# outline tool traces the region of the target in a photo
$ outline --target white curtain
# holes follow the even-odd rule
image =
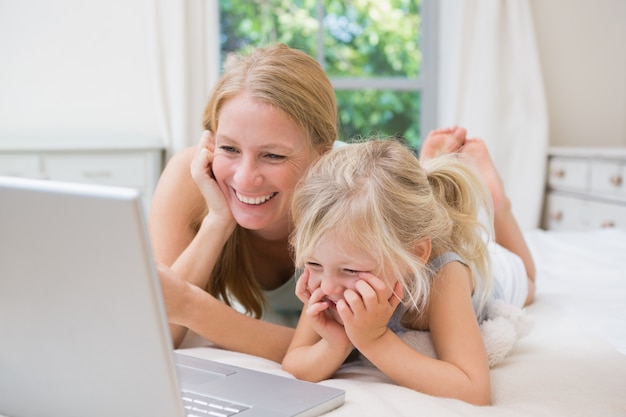
[[[528,0],[470,0],[454,1],[446,0],[442,6],[440,20],[443,26],[441,34],[440,68],[444,68],[441,79],[441,94],[440,121],[442,125],[457,124],[468,128],[468,136],[480,137],[484,139],[504,182],[507,193],[512,202],[514,213],[523,229],[539,227],[544,193],[546,158],[548,143],[548,118],[546,101],[530,6]]]
[[[146,75],[152,77],[160,131],[164,139],[168,157],[179,150],[194,144],[199,140],[202,129],[202,114],[211,88],[219,77],[219,17],[217,0],[145,0],[148,4],[150,23],[148,37],[153,62],[152,73]]]

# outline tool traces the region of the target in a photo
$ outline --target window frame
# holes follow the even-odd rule
[[[364,90],[379,90],[412,91],[420,93],[421,102],[419,119],[420,123],[420,137],[422,142],[430,131],[436,128],[438,114],[438,60],[439,38],[437,30],[438,26],[439,9],[438,0],[421,0],[421,27],[419,28],[421,41],[422,61],[420,72],[416,78],[386,77],[371,77],[365,78],[343,77],[328,77],[336,91],[341,90],[355,91]],[[317,38],[317,53],[316,60],[324,66],[324,46],[323,31],[319,31]],[[212,44],[210,49],[217,48],[219,57],[220,43],[220,32],[219,25],[213,29],[211,39]],[[212,1],[208,15],[219,16],[220,10],[218,1]],[[322,21],[324,17],[324,11],[322,1],[318,1],[317,16],[318,20]],[[218,58],[217,67],[218,72],[221,65]]]

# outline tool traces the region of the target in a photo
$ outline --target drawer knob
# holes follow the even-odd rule
[[[553,170],[553,176],[560,179],[564,177],[565,177],[565,170],[562,168],[557,168]]]
[[[622,176],[618,175],[612,175],[610,178],[610,183],[615,186],[617,187],[621,186],[623,181]]]
[[[563,216],[563,212],[562,211],[559,211],[555,212],[551,212],[549,216],[550,220],[557,222],[559,222],[562,220]]]
[[[610,220],[609,220],[602,222],[601,227],[604,228],[614,228],[615,226],[615,222]]]

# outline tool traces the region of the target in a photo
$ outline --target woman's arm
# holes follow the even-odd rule
[[[430,395],[459,399],[477,405],[488,405],[490,401],[490,387],[488,359],[471,300],[472,289],[470,271],[457,261],[444,266],[433,280],[428,307],[428,325],[438,359],[434,359],[417,352],[388,329],[379,337],[374,340],[360,340],[351,338],[356,348],[383,372],[398,384]]]
[[[154,253],[158,266],[174,347],[180,346],[188,328],[223,348],[264,357],[278,362],[282,360],[293,334],[293,329],[272,324],[241,314],[205,291],[212,272],[225,243],[236,226],[222,193],[212,176],[213,143],[209,132],[205,132],[198,147],[187,149],[172,157],[161,176],[153,197],[149,220],[149,229]]]
[[[173,157],[162,174],[154,196],[149,219],[149,227],[153,249],[158,266],[174,347],[179,346],[189,328],[217,345],[226,349],[248,353],[281,362],[293,334],[293,329],[264,322],[237,312],[204,290],[224,244],[232,232],[235,222],[228,222],[217,216],[207,215],[205,199],[191,176],[191,165],[198,156],[197,148],[189,148]]]
[[[213,156],[213,143],[209,132],[205,131],[198,146],[186,149],[172,158],[161,175],[153,196],[149,220],[149,228],[155,256],[158,262],[171,266],[188,281],[201,287],[205,287],[211,272],[226,241],[234,229],[236,224],[231,214],[220,189],[213,177],[211,168]]]
[[[178,276],[199,287],[205,288],[222,246],[228,237],[228,227],[211,221],[208,217],[203,221],[202,217],[207,208],[203,197],[191,176],[190,167],[196,153],[196,148],[189,148],[174,156],[167,165],[160,178],[153,197],[148,223],[153,252],[157,262],[172,267]],[[180,326],[171,325],[170,328],[175,347],[181,343],[186,333],[186,329]]]
[[[293,329],[256,319],[238,312],[212,296],[202,289],[179,278],[172,269],[160,263],[157,267],[160,275],[168,318],[171,324],[192,329],[222,348],[263,357],[278,362],[282,360],[293,335]]]

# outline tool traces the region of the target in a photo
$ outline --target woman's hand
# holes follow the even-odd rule
[[[225,197],[218,185],[212,170],[212,165],[214,156],[215,144],[211,131],[205,130],[202,135],[195,155],[191,165],[191,174],[194,181],[203,195],[211,216],[216,216],[223,219],[234,227],[235,221],[229,208]]]
[[[354,290],[345,290],[344,299],[337,303],[337,310],[344,324],[346,334],[357,349],[364,347],[376,341],[388,330],[387,325],[403,296],[402,284],[397,280],[393,290],[379,278],[370,273],[362,272],[359,275],[360,280],[356,282]]]
[[[175,271],[163,264],[157,262],[156,267],[160,279],[161,289],[165,305],[169,323],[185,326],[183,322],[188,316],[188,310],[190,307],[190,302],[193,291],[192,285],[177,275]]]

